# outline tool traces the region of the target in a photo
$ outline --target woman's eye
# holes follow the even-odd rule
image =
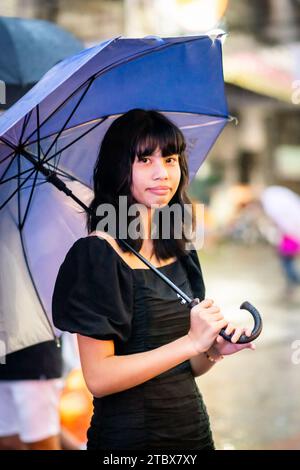
[[[171,158],[167,158],[167,161],[172,161],[170,162],[175,164],[177,161],[177,159],[173,157],[169,157]]]
[[[168,163],[175,164],[176,164],[178,160],[176,158],[172,157],[169,157],[164,160]],[[149,157],[141,157],[140,160],[140,162],[147,163],[147,161],[151,162]]]

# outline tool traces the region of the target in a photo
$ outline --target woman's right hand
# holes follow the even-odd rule
[[[198,354],[205,352],[210,348],[215,341],[221,329],[226,327],[229,323],[220,312],[220,308],[214,304],[213,300],[209,299],[205,299],[191,309],[190,314],[190,328],[188,335],[194,347]]]

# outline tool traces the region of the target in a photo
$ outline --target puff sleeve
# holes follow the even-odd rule
[[[77,333],[97,339],[108,340],[113,339],[125,342],[130,338],[133,309],[133,291],[132,274],[130,268],[126,266],[124,262],[106,240],[95,237],[85,237],[76,241],[68,252],[60,268],[56,280],[52,300],[52,312],[54,324],[59,330]]]

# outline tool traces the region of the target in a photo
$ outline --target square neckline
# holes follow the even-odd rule
[[[118,259],[123,263],[123,265],[132,271],[151,271],[153,272],[151,268],[131,268],[128,263],[127,264],[124,260],[119,254],[106,239],[101,237],[97,235],[91,235],[88,237],[92,237],[100,239],[105,241],[108,246],[109,244],[109,246],[115,254]],[[178,257],[176,260],[163,266],[157,267],[153,265],[155,268],[159,270],[173,265],[179,261]]]

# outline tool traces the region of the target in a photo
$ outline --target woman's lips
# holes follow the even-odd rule
[[[170,188],[161,189],[155,188],[149,188],[149,191],[153,193],[158,195],[162,195],[167,194],[170,190]]]

